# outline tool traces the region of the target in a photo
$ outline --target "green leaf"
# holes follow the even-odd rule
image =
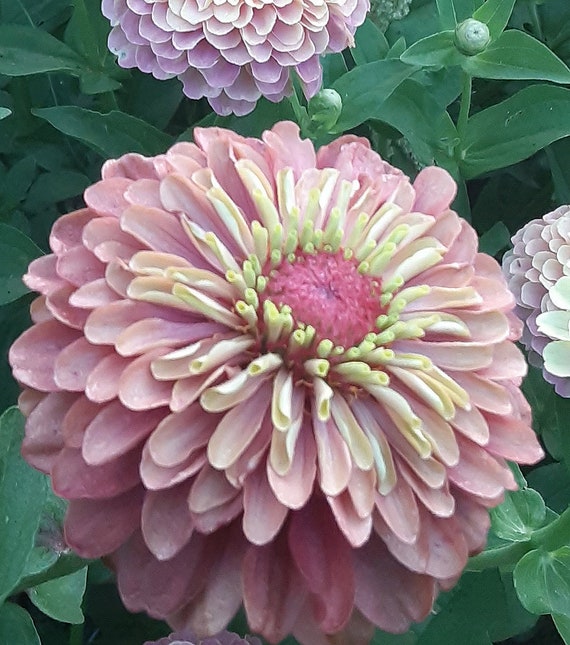
[[[10,603],[6,603],[0,607],[0,643],[8,645],[42,645],[30,615],[20,606]]]
[[[552,617],[559,634],[563,640],[566,645],[570,645],[570,617],[559,614],[553,614]]]
[[[377,106],[374,117],[383,121],[400,131],[409,142],[417,161],[424,165],[431,165],[437,160],[439,164],[447,167],[453,149],[457,142],[457,133],[454,125],[445,109],[437,104],[428,89],[411,79],[407,79],[388,97],[382,105]]]
[[[570,83],[570,69],[546,46],[531,36],[519,30],[509,30],[504,32],[482,52],[474,56],[467,56],[463,58],[462,66],[465,71],[475,77],[493,79],[518,80],[542,80],[565,84]]]
[[[511,236],[510,232],[503,221],[498,221],[480,237],[479,244],[479,250],[492,256],[494,256],[504,249],[509,246]]]
[[[509,166],[526,158],[553,142],[570,134],[570,90],[550,85],[534,85],[523,89],[513,96],[476,114],[469,119],[466,127],[460,164],[464,177],[469,179],[494,169]]]
[[[81,606],[86,587],[87,566],[72,574],[54,579],[27,590],[30,600],[45,614],[58,621],[74,624],[79,624],[85,622]]]
[[[3,260],[0,264],[0,306],[16,300],[29,291],[22,281],[22,277],[32,260],[42,255],[42,251],[25,235],[13,227],[0,223],[0,256]]]
[[[497,536],[508,541],[521,542],[528,541],[535,530],[543,526],[546,518],[546,509],[544,501],[537,491],[528,488],[521,490],[508,492],[503,503],[491,511],[491,525],[494,532]]]
[[[454,29],[457,23],[457,19],[453,0],[436,0],[436,4],[441,26],[444,29]]]
[[[69,47],[45,31],[31,26],[0,24],[0,73],[9,76],[19,76],[57,71],[70,73],[77,75],[83,71],[84,64],[80,57]]]
[[[570,618],[570,546],[563,546],[552,553],[539,549],[531,551],[521,558],[514,570],[514,578],[515,588],[522,604],[529,611],[537,615],[550,613],[561,614]]]
[[[443,31],[424,38],[411,45],[399,58],[404,62],[411,65],[426,66],[452,66],[461,65],[463,60],[467,57],[460,53],[457,49],[454,43],[454,31]]]
[[[496,569],[475,573],[465,573],[456,588],[438,600],[438,605],[447,600],[429,621],[417,641],[417,645],[442,645],[442,643],[472,645],[490,645],[494,642],[499,642],[528,629],[536,622],[536,618],[530,614],[519,604],[510,574],[500,574]]]
[[[81,195],[91,182],[87,176],[79,172],[68,170],[63,170],[59,171],[42,173],[30,188],[24,207],[27,210],[38,211],[46,206]]]
[[[34,546],[34,538],[39,525],[41,511],[46,493],[46,481],[43,475],[26,464],[20,456],[20,446],[23,435],[24,420],[20,412],[15,408],[9,408],[0,418],[0,453],[2,477],[0,479],[0,518],[2,518],[2,529],[0,533],[0,602],[6,598],[15,587],[25,569],[27,559]]]
[[[104,114],[79,107],[70,105],[31,110],[33,114],[47,121],[63,133],[82,141],[104,157],[109,158],[118,157],[128,152],[136,152],[147,155],[154,155],[164,152],[173,142],[172,137],[143,121],[125,113],[117,111]]]
[[[533,469],[528,475],[529,486],[539,491],[548,507],[557,513],[561,513],[570,505],[570,476],[563,463],[551,463]]]
[[[381,30],[368,18],[357,30],[355,36],[355,40],[356,46],[350,50],[353,58],[357,65],[363,65],[367,63],[384,59],[389,49],[389,44]]]
[[[340,94],[343,102],[343,111],[335,127],[335,133],[343,132],[362,123],[371,118],[377,118],[378,109],[382,104],[402,82],[415,71],[413,67],[406,65],[398,60],[383,60],[358,66],[340,78],[333,84],[333,88]],[[373,84],[370,79],[377,79]]]
[[[5,118],[12,114],[12,111],[9,109],[5,107],[0,107],[0,120]]]
[[[557,202],[561,204],[570,204],[570,176],[567,169],[570,168],[570,139],[565,139],[554,143],[545,149],[550,167],[554,184],[555,196]]]
[[[482,6],[473,14],[473,18],[486,24],[492,39],[497,38],[506,27],[513,10],[516,0],[486,0]]]

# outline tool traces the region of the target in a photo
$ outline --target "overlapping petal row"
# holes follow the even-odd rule
[[[522,341],[529,352],[530,363],[542,368],[545,379],[554,385],[557,393],[565,397],[570,397],[570,320],[570,206],[562,206],[540,219],[535,219],[527,224],[512,237],[513,248],[504,255],[503,268],[508,284],[516,299],[516,313],[524,324]]]
[[[52,254],[33,262],[24,280],[42,295],[32,305],[33,326],[15,342],[9,355],[15,376],[25,387],[20,406],[28,417],[23,452],[29,463],[50,474],[55,492],[70,500],[65,537],[75,550],[86,557],[110,556],[124,602],[132,611],[145,611],[203,635],[221,631],[243,603],[252,630],[277,643],[291,632],[305,645],[346,644],[368,643],[373,626],[399,633],[429,613],[436,594],[456,582],[469,556],[485,546],[488,512],[515,483],[506,459],[530,464],[542,457],[519,386],[527,365],[514,343],[521,331],[499,264],[477,251],[477,234],[449,208],[456,185],[441,168],[425,168],[413,183],[369,149],[367,141],[348,135],[316,151],[292,123],[279,123],[259,141],[218,129],[195,129],[195,144],[179,143],[163,155],[151,159],[132,154],[105,164],[101,181],[85,191],[86,208],[57,220],[51,235]]]
[[[195,99],[206,97],[217,113],[244,115],[251,111],[261,95],[276,103],[292,92],[291,71],[296,72],[309,99],[321,86],[322,70],[318,56],[330,52],[338,52],[354,44],[353,36],[356,29],[364,20],[369,4],[368,0],[226,0],[102,0],[102,11],[113,27],[109,37],[109,49],[118,55],[118,64],[129,69],[135,67],[160,79],[178,77],[182,82],[185,95]]]

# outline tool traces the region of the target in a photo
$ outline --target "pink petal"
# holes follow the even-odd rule
[[[248,549],[243,560],[242,571],[243,600],[249,626],[252,631],[263,634],[270,642],[278,642],[285,638],[295,623],[301,607],[306,598],[306,589],[298,572],[291,564],[291,560],[284,537],[279,537],[274,541],[262,547],[253,546]]]
[[[411,622],[423,620],[429,613],[436,595],[436,588],[434,579],[427,576],[411,572],[391,556],[382,541],[376,537],[361,548],[353,551],[353,556],[356,586],[356,605],[365,616],[381,629],[393,633],[403,633],[408,630]]]
[[[54,366],[56,359],[62,350],[81,337],[79,332],[63,325],[59,321],[51,320],[44,322],[38,323],[23,333],[14,343],[10,349],[9,360],[12,367],[14,378],[28,386],[41,391],[55,391],[59,389],[54,379]]]
[[[65,520],[65,540],[79,556],[86,558],[97,558],[110,553],[122,545],[136,529],[140,520],[140,512],[142,500],[142,488],[137,488],[112,499],[92,500],[74,500],[70,502]]]
[[[264,468],[260,467],[246,478],[244,484],[244,501],[243,530],[246,537],[251,543],[261,546],[271,541],[277,534],[281,528],[288,513],[287,507],[281,504],[275,497],[267,479]]]
[[[354,605],[354,578],[351,560],[351,548],[339,531],[328,507],[323,500],[314,499],[311,503],[292,515],[289,531],[289,547],[294,561],[305,581],[308,588],[315,596],[314,615],[321,629],[326,632],[340,631],[349,619]]]
[[[169,489],[158,491],[148,491],[145,495],[142,511],[141,528],[145,543],[155,557],[159,560],[169,560],[181,551],[188,542],[193,532],[194,527],[188,507],[188,484],[183,484]]]
[[[124,407],[119,401],[116,400],[101,409],[87,427],[85,433],[82,448],[82,455],[88,465],[97,466],[108,463],[130,451],[151,433],[164,416],[163,411],[155,410],[140,412],[134,412]]]

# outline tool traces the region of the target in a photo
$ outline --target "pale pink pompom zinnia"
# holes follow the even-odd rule
[[[513,248],[506,253],[503,259],[503,270],[516,300],[515,311],[524,324],[524,328],[521,340],[529,352],[529,361],[537,367],[541,367],[545,380],[554,385],[556,392],[562,396],[570,398],[570,206],[562,206],[540,219],[531,220],[512,237]]]
[[[206,97],[216,113],[243,115],[251,111],[261,95],[276,103],[292,93],[291,71],[298,75],[307,98],[312,97],[320,88],[322,77],[319,55],[331,52],[338,52],[354,44],[354,31],[363,22],[369,7],[369,0],[310,0],[301,2],[290,0],[102,0],[102,10],[113,26],[108,43],[111,51],[117,54],[119,64],[126,68],[136,67],[160,79],[177,77],[182,81],[184,94],[193,99]]]
[[[514,343],[523,327],[512,313],[514,302],[496,261],[477,251],[477,235],[449,206],[456,186],[444,169],[425,168],[413,182],[374,153],[365,140],[346,135],[316,152],[293,123],[283,122],[256,140],[215,128],[194,130],[196,144],[178,143],[163,155],[149,159],[133,154],[105,163],[102,180],[85,191],[86,208],[62,217],[51,231],[52,254],[32,262],[24,282],[42,294],[31,307],[35,325],[15,342],[9,354],[15,377],[26,387],[19,404],[28,418],[23,453],[30,463],[50,475],[56,493],[70,500],[65,526],[66,541],[80,554],[91,559],[109,554],[126,607],[166,619],[176,629],[192,629],[200,636],[220,632],[243,603],[251,629],[275,644],[292,632],[303,645],[367,644],[374,626],[400,633],[428,614],[438,590],[448,588],[459,578],[469,555],[484,548],[489,523],[487,509],[501,503],[505,489],[517,488],[506,459],[531,464],[542,457],[519,386],[527,365]]]

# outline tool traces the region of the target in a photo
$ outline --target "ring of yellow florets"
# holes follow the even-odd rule
[[[339,208],[334,207],[325,229],[315,229],[313,220],[308,215],[299,235],[297,226],[298,214],[293,212],[294,225],[289,227],[289,234],[285,241],[281,224],[276,224],[272,236],[260,222],[254,221],[251,228],[256,247],[264,248],[271,247],[267,257],[251,255],[243,262],[240,273],[234,270],[226,272],[226,279],[241,291],[242,298],[235,300],[234,310],[244,321],[243,329],[255,337],[257,345],[251,348],[257,353],[278,352],[300,380],[325,379],[334,387],[346,387],[354,392],[364,385],[388,386],[390,379],[383,366],[388,365],[423,370],[430,369],[431,361],[422,355],[397,355],[388,346],[396,339],[415,339],[424,335],[424,329],[438,322],[438,316],[434,314],[407,321],[400,320],[400,314],[408,302],[427,294],[430,288],[426,285],[402,289],[404,280],[399,276],[383,284],[380,280],[371,281],[377,299],[379,312],[369,330],[355,343],[346,347],[322,335],[315,326],[298,319],[290,305],[266,294],[271,283],[273,273],[280,270],[284,264],[294,264],[303,261],[304,256],[339,255],[348,263],[353,263],[363,278],[369,278],[389,263],[410,227],[399,225],[380,245],[366,244],[356,251],[340,244],[344,234],[340,227]],[[370,217],[363,213],[355,226],[362,232]],[[384,212],[398,207],[388,204],[383,208]],[[360,303],[354,302],[355,312]]]
[[[129,298],[168,305],[204,315],[206,319],[224,326],[227,330],[153,360],[150,371],[157,380],[172,380],[195,376],[205,379],[199,386],[201,407],[212,412],[222,412],[242,401],[264,380],[273,377],[272,422],[277,429],[297,428],[300,417],[291,418],[293,401],[298,401],[300,389],[294,393],[293,383],[301,381],[312,388],[315,414],[322,422],[333,416],[359,467],[368,470],[377,457],[376,442],[358,423],[343,396],[334,396],[335,389],[354,394],[365,393],[380,403],[404,437],[423,459],[432,454],[432,443],[422,431],[422,422],[400,389],[407,389],[445,420],[453,419],[456,407],[470,408],[468,393],[425,355],[398,351],[394,341],[422,339],[426,332],[463,339],[471,337],[467,325],[452,313],[407,310],[407,304],[432,292],[428,285],[405,286],[407,281],[440,263],[446,249],[436,238],[421,235],[431,227],[433,217],[419,213],[404,213],[397,205],[388,202],[371,215],[363,212],[354,218],[355,203],[351,205],[350,223],[346,222],[355,187],[352,182],[340,180],[338,170],[322,169],[318,188],[311,189],[301,209],[297,204],[293,171],[285,168],[276,174],[277,196],[260,169],[248,160],[238,160],[234,164],[255,209],[249,222],[231,198],[213,179],[205,193],[235,246],[243,251],[241,265],[217,236],[181,214],[181,224],[195,248],[218,269],[214,272],[193,267],[185,260],[172,255],[143,251],[130,258],[129,268],[135,275],[127,290]],[[271,292],[271,279],[302,259],[326,257],[350,264],[350,271],[363,277],[368,297],[377,298],[378,312],[364,333],[348,346],[340,344],[309,323],[299,318],[285,296],[281,299]],[[465,287],[457,295],[465,305],[481,301],[473,287]],[[397,387],[392,386],[391,378],[397,379]],[[335,204],[328,207],[334,193]]]

